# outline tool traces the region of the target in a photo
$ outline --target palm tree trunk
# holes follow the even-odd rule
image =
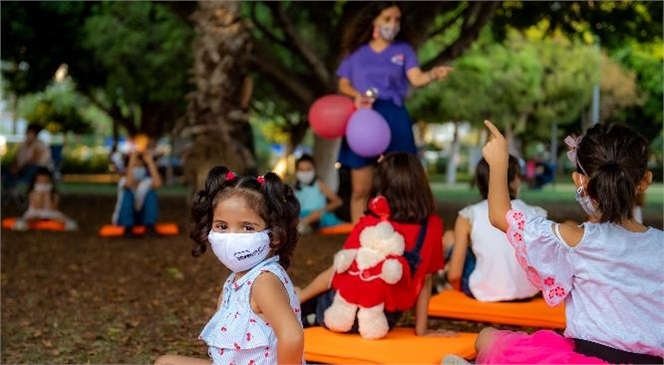
[[[188,95],[187,124],[192,127],[193,138],[192,145],[185,153],[185,176],[193,191],[202,188],[205,177],[210,168],[217,165],[224,165],[239,173],[256,173],[256,162],[248,110],[243,107],[243,99],[247,98],[247,61],[251,48],[251,38],[245,24],[240,17],[240,1],[202,1],[198,1],[198,8],[192,15],[197,33],[193,43],[194,60],[193,75],[196,90]]]

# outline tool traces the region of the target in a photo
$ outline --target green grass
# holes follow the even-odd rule
[[[544,204],[553,202],[562,203],[571,203],[576,204],[575,197],[575,186],[571,183],[557,183],[554,185],[548,185],[544,188],[540,190],[531,190],[523,187],[520,193],[520,198],[532,204]],[[450,186],[440,182],[431,182],[432,190],[436,199],[442,201],[458,201],[475,202],[481,199],[477,189],[473,188],[467,183],[461,183]],[[653,211],[662,212],[664,209],[664,184],[660,183],[653,183],[646,192],[646,204],[645,211]]]
[[[59,183],[58,188],[63,194],[71,193],[87,195],[100,195],[104,196],[109,195],[117,195],[117,184],[113,183]],[[184,197],[188,192],[188,188],[183,185],[178,184],[170,186],[164,186],[158,189],[158,195],[163,196],[180,196]]]
[[[572,183],[557,183],[553,185],[548,185],[540,190],[532,190],[523,188],[519,197],[533,204],[543,204],[552,202],[575,203],[575,189]],[[449,186],[441,182],[432,182],[431,185],[435,198],[442,201],[462,201],[469,202],[480,201],[479,193],[467,183],[459,183]],[[73,193],[89,195],[116,195],[116,185],[108,183],[61,183],[58,188],[64,193]],[[656,211],[660,212],[664,210],[664,183],[654,183],[649,188],[646,194],[646,211]],[[188,188],[182,184],[161,187],[157,193],[162,196],[187,196]]]

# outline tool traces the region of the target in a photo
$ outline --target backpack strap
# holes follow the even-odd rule
[[[407,251],[403,254],[406,259],[407,260],[411,270],[411,275],[414,276],[417,269],[421,260],[420,253],[426,234],[427,227],[428,221],[428,217],[422,221],[421,226],[416,243],[412,251]]]
[[[425,238],[428,224],[428,217],[422,221],[421,226],[418,237],[416,243],[416,244],[412,252],[419,255],[422,246]]]

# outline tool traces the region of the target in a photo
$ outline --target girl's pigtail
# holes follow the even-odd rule
[[[207,243],[207,237],[211,228],[211,224],[213,216],[214,202],[216,196],[223,188],[228,180],[235,179],[235,175],[227,168],[223,166],[216,166],[209,171],[205,183],[205,188],[199,191],[194,195],[191,206],[190,219],[190,231],[189,236],[194,242],[194,248],[192,252],[193,257],[198,257],[206,251]]]
[[[261,190],[267,206],[268,221],[270,222],[270,231],[272,235],[273,248],[275,252],[280,258],[280,263],[284,268],[288,268],[298,239],[298,233],[297,226],[299,218],[300,208],[299,202],[290,186],[282,182],[278,175],[271,172],[264,175]]]

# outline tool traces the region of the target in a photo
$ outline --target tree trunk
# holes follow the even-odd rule
[[[184,153],[185,165],[184,175],[193,191],[202,189],[208,170],[217,165],[224,165],[241,174],[256,173],[256,164],[251,127],[248,122],[249,114],[242,106],[242,101],[247,98],[247,61],[251,46],[251,37],[240,15],[240,3],[236,1],[198,1],[198,8],[192,15],[197,33],[193,43],[194,60],[193,75],[196,90],[188,96],[187,124],[192,126],[193,138],[192,146]]]
[[[456,175],[457,169],[456,156],[458,155],[460,147],[459,135],[459,130],[458,121],[453,121],[454,129],[454,135],[452,145],[449,152],[448,157],[446,173],[446,185],[452,185],[456,183]]]

